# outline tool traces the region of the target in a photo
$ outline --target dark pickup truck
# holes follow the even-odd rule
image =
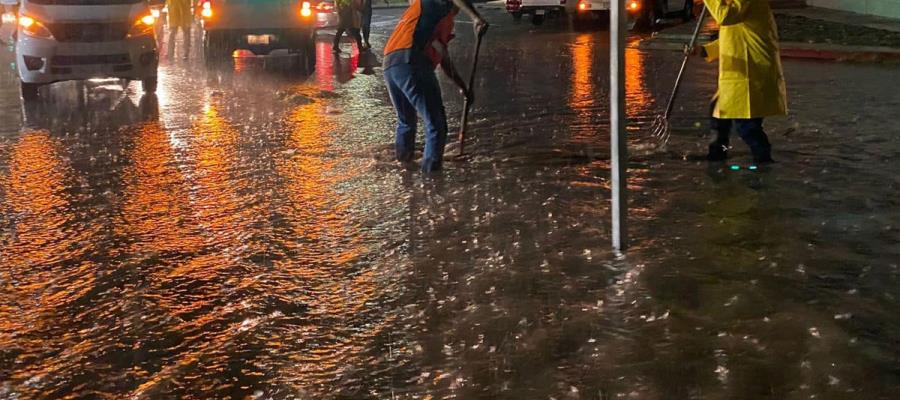
[[[317,3],[312,0],[201,0],[197,10],[201,17],[203,30],[203,47],[207,62],[221,61],[230,57],[235,50],[248,50],[257,55],[266,55],[277,49],[283,49],[300,57],[299,65],[303,72],[310,73],[315,69],[315,50],[317,11]]]

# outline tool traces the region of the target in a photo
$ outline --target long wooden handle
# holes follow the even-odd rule
[[[465,135],[468,119],[468,117],[471,105],[469,102],[469,96],[467,95],[464,101],[460,130],[458,134],[459,146],[459,156],[464,154]],[[475,50],[469,79],[467,89],[472,93],[477,67],[483,34],[481,35],[476,34]]]

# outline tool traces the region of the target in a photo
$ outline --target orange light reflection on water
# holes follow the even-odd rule
[[[592,35],[588,34],[581,34],[575,41],[572,51],[573,68],[572,85],[572,89],[570,103],[571,107],[581,113],[588,109],[596,103],[596,97],[600,94],[595,92],[594,78],[594,47],[595,43]]]
[[[40,338],[40,344],[34,347],[56,353],[19,369],[10,377],[12,382],[20,382],[39,375],[69,374],[66,358],[75,354],[71,349],[78,343],[72,338],[79,333],[59,331],[57,313],[95,288],[97,264],[86,261],[72,261],[84,259],[93,248],[87,244],[104,227],[80,223],[72,205],[81,199],[69,190],[76,176],[59,142],[46,131],[26,131],[11,149],[8,160],[8,175],[0,176],[1,192],[6,195],[2,206],[6,215],[16,215],[11,235],[3,238],[3,246],[0,255],[0,317],[0,348],[10,349],[21,348],[23,342]],[[37,387],[20,387],[18,393],[26,397],[39,398],[43,396]]]

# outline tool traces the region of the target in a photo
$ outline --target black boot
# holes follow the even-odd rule
[[[721,161],[725,161],[728,157],[728,146],[722,144],[718,142],[714,142],[708,146],[709,150],[707,156],[707,160],[712,162]]]

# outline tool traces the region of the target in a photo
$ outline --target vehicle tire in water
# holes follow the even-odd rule
[[[20,83],[22,99],[27,102],[37,100],[39,97],[39,84],[22,82]]]
[[[543,15],[534,15],[532,18],[532,24],[536,26],[538,26],[542,25],[545,19],[545,16]]]
[[[205,32],[203,40],[204,60],[207,65],[212,65],[226,61],[229,49],[228,44],[223,34],[216,32]]]
[[[655,31],[659,26],[658,22],[659,16],[655,6],[654,7],[653,2],[649,2],[644,4],[648,7],[641,13],[637,20],[635,24],[635,28],[641,31]]]
[[[580,13],[576,14],[572,17],[572,27],[577,31],[582,31],[586,30],[590,23],[590,19],[589,16],[584,15]]]
[[[142,89],[145,94],[149,94],[156,93],[157,88],[158,84],[158,78],[154,76],[155,77],[147,77],[142,80]]]
[[[685,6],[683,12],[682,18],[684,22],[688,22],[692,20],[694,17],[694,0],[685,0]]]
[[[301,73],[308,75],[312,74],[315,70],[316,64],[316,51],[315,46],[316,40],[314,34],[313,36],[302,48],[299,53],[299,68]]]

